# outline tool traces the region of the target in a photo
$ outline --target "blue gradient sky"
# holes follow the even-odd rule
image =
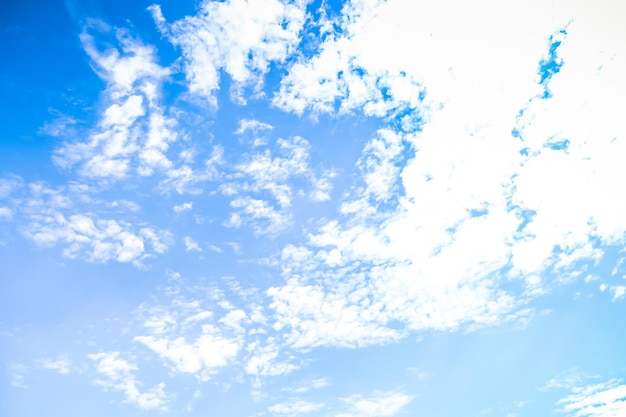
[[[407,0],[261,0],[128,2],[122,1],[5,1],[0,7],[0,248],[0,413],[10,417],[88,415],[384,417],[391,416],[564,416],[612,417],[626,415],[625,304],[626,156],[625,101],[626,46],[620,2],[426,2]]]

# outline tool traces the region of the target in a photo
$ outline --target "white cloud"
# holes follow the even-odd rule
[[[260,131],[268,130],[272,130],[274,128],[272,125],[252,119],[241,119],[239,122],[239,127],[234,134],[241,135],[249,131],[255,134]]]
[[[326,387],[330,385],[329,378],[318,378],[307,381],[299,386],[293,387],[283,388],[284,391],[292,392],[297,393],[305,393],[315,389],[320,389]]]
[[[215,91],[219,89],[220,73],[222,70],[231,77],[234,83],[232,94],[237,101],[244,102],[243,90],[247,87],[252,87],[255,91],[259,91],[271,63],[281,63],[293,52],[299,41],[299,33],[305,20],[306,1],[302,0],[230,0],[225,2],[203,1],[196,16],[189,16],[170,24],[166,22],[159,6],[150,7],[154,18],[161,30],[173,44],[182,48],[186,77],[191,94],[208,100],[212,105],[216,105]]]
[[[0,207],[0,220],[9,220],[13,217],[14,213],[14,212],[11,208],[7,207]]]
[[[215,317],[214,308],[225,301],[223,292],[216,288],[204,289],[212,297],[202,300],[186,298],[189,290],[176,284],[170,293],[171,301],[166,305],[149,306],[143,305],[136,311],[148,334],[134,337],[133,341],[145,346],[154,352],[175,372],[194,374],[201,381],[206,381],[221,368],[233,363],[242,347],[243,339],[241,324],[245,318],[243,311],[234,309],[221,317]],[[223,324],[223,328],[218,327],[217,323]]]
[[[307,349],[318,346],[331,345],[346,347],[358,347],[371,344],[381,344],[400,339],[404,333],[386,327],[384,321],[376,317],[376,307],[372,311],[366,307],[361,309],[359,302],[367,302],[364,298],[353,304],[346,294],[338,294],[319,286],[302,285],[295,280],[289,280],[285,286],[279,288],[275,287],[268,290],[268,295],[272,297],[273,301],[270,306],[275,312],[276,321],[274,325],[275,330],[283,332],[287,343],[297,349]],[[359,297],[366,298],[366,294],[356,288],[351,292],[346,285],[345,289],[353,294],[349,297],[355,299]]]
[[[219,335],[212,326],[203,325],[203,334],[189,344],[183,336],[172,340],[165,337],[159,338],[152,336],[137,336],[133,340],[144,345],[156,353],[170,365],[172,369],[178,372],[195,374],[201,380],[208,380],[218,369],[227,365],[235,358],[241,348],[241,341],[237,339],[230,339]]]
[[[102,374],[105,378],[95,380],[96,384],[108,389],[121,392],[125,398],[124,402],[131,404],[143,410],[156,410],[167,411],[167,395],[164,391],[165,384],[161,383],[150,390],[145,392],[139,390],[140,384],[136,379],[134,374],[137,369],[136,365],[122,358],[119,352],[102,352],[88,355],[89,359],[95,361],[97,371]]]
[[[69,373],[71,368],[71,361],[67,357],[62,355],[55,359],[48,359],[41,361],[41,365],[46,369],[54,370],[60,374],[64,375]]]
[[[346,413],[337,414],[336,417],[384,417],[393,416],[412,401],[414,397],[412,396],[397,392],[389,392],[385,393],[377,393],[374,397],[366,398],[360,395],[356,395],[343,399],[350,407],[349,411]]]
[[[221,192],[226,195],[241,196],[231,201],[231,207],[235,210],[226,225],[233,227],[239,227],[246,224],[251,225],[257,234],[274,234],[290,226],[292,222],[289,209],[296,196],[305,194],[307,189],[309,198],[314,201],[328,200],[332,185],[331,180],[334,175],[333,171],[323,171],[319,177],[309,165],[311,144],[303,138],[296,136],[288,139],[278,139],[274,151],[269,149],[244,156],[244,161],[236,165],[233,177],[238,181],[221,184]],[[304,179],[308,184],[301,184]]]
[[[129,223],[110,219],[106,220],[100,219],[92,214],[73,214],[67,218],[59,212],[55,212],[48,214],[39,214],[31,216],[31,222],[24,234],[38,244],[45,246],[51,246],[62,242],[68,246],[62,251],[64,255],[70,258],[74,258],[80,255],[91,261],[102,262],[113,260],[124,263],[131,262],[139,266],[154,253],[160,254],[164,252],[170,239],[169,233],[146,228],[134,231]]]
[[[618,417],[626,414],[626,387],[621,380],[615,379],[600,383],[588,385],[583,387],[573,387],[570,395],[559,400],[557,404],[561,406],[561,411],[572,417]]]
[[[120,180],[134,173],[143,176],[152,175],[155,171],[166,172],[174,167],[166,155],[171,143],[177,141],[176,120],[166,115],[159,103],[160,87],[169,75],[169,70],[160,66],[157,62],[156,49],[131,38],[125,30],[114,30],[103,24],[93,21],[80,36],[85,51],[91,59],[92,68],[108,84],[102,95],[102,103],[104,110],[100,113],[97,125],[86,133],[87,139],[83,140],[84,133],[77,134],[76,128],[68,132],[76,135],[78,139],[69,139],[57,149],[53,158],[56,164],[65,169],[76,167],[79,174],[89,178],[105,180]],[[99,29],[99,37],[112,33],[120,47],[101,51],[97,48],[95,38],[87,30]],[[63,132],[55,132],[62,137],[67,135]]]
[[[54,246],[60,244],[64,246],[63,255],[69,258],[81,257],[93,262],[106,262],[113,260],[124,263],[131,262],[137,266],[142,266],[145,260],[158,254],[162,254],[167,250],[172,237],[169,232],[151,227],[141,221],[133,223],[114,219],[138,211],[139,207],[136,203],[126,200],[107,201],[100,199],[95,191],[96,187],[70,181],[66,186],[51,188],[43,183],[31,183],[24,187],[25,192],[13,199],[11,211],[18,229],[29,239],[41,246]]]
[[[179,194],[189,193],[190,194],[201,194],[203,189],[198,186],[205,182],[215,180],[221,177],[220,166],[224,164],[223,155],[223,147],[217,145],[212,148],[211,153],[206,161],[198,167],[195,167],[190,163],[194,161],[185,162],[182,166],[169,169],[165,174],[165,179],[159,184],[158,189],[163,192],[175,191]]]
[[[275,234],[287,228],[291,223],[291,219],[289,214],[277,210],[265,201],[246,197],[233,200],[230,205],[235,210],[225,225],[231,227],[240,227],[245,224],[251,224],[255,233],[260,235],[265,234]]]
[[[237,166],[237,170],[248,177],[251,182],[241,186],[254,192],[267,191],[272,195],[280,207],[286,207],[291,205],[292,193],[291,187],[286,183],[290,179],[301,176],[310,176],[311,172],[308,164],[310,144],[304,139],[298,136],[288,139],[278,139],[277,144],[277,155],[272,155],[268,148],[262,153],[256,153],[249,156],[246,161]]]
[[[614,294],[613,301],[619,300],[623,298],[626,294],[626,286],[620,285],[622,286],[612,286],[612,290]]]
[[[292,400],[274,405],[269,407],[268,410],[272,415],[286,415],[291,416],[304,414],[313,412],[318,410],[325,406],[321,403],[314,403],[301,400],[297,399],[292,399]]]
[[[241,309],[237,309],[228,312],[225,316],[220,319],[219,322],[232,329],[239,333],[245,333],[246,330],[242,326],[242,322],[245,324],[248,320],[247,314]]]
[[[244,365],[245,372],[258,378],[260,376],[275,376],[288,374],[300,368],[298,364],[293,363],[294,358],[282,358],[280,346],[275,338],[268,338],[263,344],[259,342],[253,342],[248,345],[247,350],[251,353]]]
[[[0,178],[0,199],[4,199],[12,195],[14,191],[18,189],[23,187],[24,183],[23,178],[13,175],[6,178]]]
[[[365,146],[359,165],[364,181],[343,201],[338,218],[324,220],[296,250],[304,259],[286,255],[278,261],[286,282],[268,290],[276,316],[276,329],[286,329],[288,342],[299,348],[329,344],[354,346],[395,340],[409,330],[444,330],[469,329],[527,317],[526,301],[550,290],[539,277],[550,270],[576,280],[578,264],[598,262],[604,254],[604,245],[621,244],[626,231],[624,189],[625,167],[619,156],[624,154],[626,132],[617,115],[626,111],[623,99],[626,63],[622,45],[615,41],[623,36],[623,26],[614,17],[601,24],[602,16],[613,16],[609,2],[594,7],[584,4],[527,2],[508,7],[488,0],[483,9],[459,2],[424,5],[406,0],[392,0],[385,2],[348,2],[343,11],[353,13],[336,19],[342,33],[326,37],[312,58],[301,57],[283,80],[274,103],[286,110],[324,112],[360,110],[369,115],[390,116],[401,114],[421,125],[421,130],[408,134],[403,118],[399,127],[382,130]],[[561,68],[542,81],[539,71],[554,47]],[[512,283],[505,292],[502,280]]]
[[[10,374],[11,380],[11,386],[18,388],[26,389],[30,387],[25,383],[26,375],[29,370],[24,364],[20,363],[9,363],[7,366]]]
[[[183,212],[188,211],[192,209],[193,205],[191,202],[186,202],[179,205],[175,205],[173,208],[174,212],[175,212],[178,214],[182,213]]]
[[[393,195],[399,195],[395,184],[399,178],[398,174],[400,169],[397,164],[403,150],[402,136],[391,130],[387,129],[378,131],[378,137],[369,141],[363,151],[363,155],[359,162],[359,165],[363,173],[363,178],[366,184],[365,194],[370,195],[376,200],[386,201]]]
[[[202,252],[202,250],[196,241],[189,236],[185,236],[184,239],[185,246],[187,251],[193,251]]]

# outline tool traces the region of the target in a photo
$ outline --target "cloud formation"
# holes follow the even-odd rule
[[[88,358],[96,362],[96,369],[103,377],[96,380],[95,383],[101,387],[122,393],[124,396],[124,402],[131,404],[143,410],[156,410],[167,411],[167,395],[164,391],[165,384],[161,383],[146,392],[141,392],[139,388],[140,384],[136,379],[134,374],[137,369],[136,365],[121,357],[119,352],[102,352],[95,354],[90,354]]]
[[[154,18],[163,34],[175,45],[181,47],[184,60],[185,75],[188,83],[189,93],[208,101],[213,106],[217,105],[215,94],[220,85],[220,72],[222,71],[230,76],[234,83],[231,94],[235,101],[246,103],[245,89],[251,88],[254,93],[259,93],[263,83],[263,76],[270,70],[270,65],[282,63],[291,54],[300,41],[299,34],[305,20],[305,10],[308,2],[304,0],[230,0],[224,2],[204,1],[200,6],[200,11],[194,16],[190,16],[168,24],[158,5],[150,7]]]

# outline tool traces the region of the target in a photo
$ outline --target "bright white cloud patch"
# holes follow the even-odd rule
[[[602,244],[622,243],[626,225],[615,213],[624,212],[614,178],[622,178],[623,128],[608,120],[614,110],[622,108],[620,81],[612,78],[624,64],[610,29],[599,34],[588,33],[596,14],[559,5],[534,24],[534,32],[500,25],[524,25],[535,5],[523,4],[523,10],[504,10],[494,3],[490,6],[503,14],[499,20],[480,14],[480,8],[455,4],[459,18],[449,15],[443,4],[410,14],[419,5],[399,0],[361,8],[360,3],[347,6],[344,10],[360,10],[353,18],[342,20],[343,34],[326,38],[313,58],[294,65],[277,99],[282,107],[301,113],[309,106],[315,111],[332,111],[336,99],[344,109],[361,108],[367,114],[393,115],[398,108],[409,110],[407,117],[417,117],[415,106],[425,120],[417,133],[383,131],[365,147],[360,164],[365,185],[341,205],[342,217],[326,222],[310,235],[307,246],[287,246],[279,262],[288,284],[268,290],[279,318],[279,325],[291,330],[287,339],[299,345],[380,343],[400,336],[386,325],[398,320],[411,329],[455,329],[464,324],[486,325],[509,320],[519,315],[527,297],[543,293],[536,276],[550,270],[566,271],[581,260],[597,261],[603,254]],[[355,102],[350,94],[379,70],[391,74],[392,69],[418,80],[427,93],[423,104],[401,103],[382,83]],[[538,75],[548,50],[558,55],[554,70],[542,80]],[[526,292],[501,290],[505,280],[527,279]],[[410,39],[420,58],[396,53]],[[597,53],[599,44],[614,52],[610,60],[604,52],[591,62],[581,58]],[[503,55],[493,53],[495,39],[508,45]],[[384,90],[389,96],[384,107],[376,107]],[[550,87],[550,96],[543,97],[538,82]],[[414,155],[401,157],[403,142]],[[587,96],[581,83],[602,97]],[[589,36],[599,40],[587,54]],[[381,204],[392,195],[394,199],[388,208]],[[449,34],[464,33],[454,43]],[[606,103],[619,103],[606,113]],[[575,123],[568,122],[572,114],[579,114]]]

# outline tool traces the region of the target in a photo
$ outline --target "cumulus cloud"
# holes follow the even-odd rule
[[[165,384],[161,383],[150,390],[145,392],[140,392],[140,384],[135,377],[136,365],[123,358],[119,352],[101,352],[87,356],[96,363],[96,370],[104,377],[96,380],[95,383],[101,387],[122,393],[125,397],[124,402],[135,406],[143,410],[156,410],[167,411],[167,395],[164,391]]]

